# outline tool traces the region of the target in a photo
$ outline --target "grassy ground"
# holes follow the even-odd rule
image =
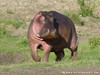
[[[21,1],[15,0],[1,0],[0,3],[0,47],[0,75],[61,75],[63,71],[63,74],[68,74],[65,72],[72,72],[69,75],[73,74],[75,72],[77,72],[81,74],[80,72],[88,72],[87,74],[90,75],[94,75],[94,72],[96,72],[100,73],[99,69],[100,65],[100,19],[99,8],[100,1],[96,0],[92,1],[82,0],[40,0],[19,0]],[[30,54],[30,50],[27,43],[27,30],[30,22],[36,12],[40,11],[41,10],[53,10],[58,11],[71,18],[75,24],[78,35],[79,40],[78,53],[78,60],[76,61],[71,61],[70,58],[70,51],[67,49],[65,49],[65,56],[61,62],[55,62],[55,58],[56,58],[54,53],[50,53],[49,61],[48,63],[36,62],[33,61],[31,56]],[[42,58],[42,52],[43,51],[39,50],[39,54]],[[93,73],[89,73],[89,72],[91,72]],[[98,9],[95,8],[97,8],[98,6]]]
[[[48,67],[57,68],[61,68],[59,67],[66,68],[73,68],[77,67],[75,68],[84,67],[88,67],[100,65],[99,62],[100,64],[100,56],[99,58],[100,52],[100,47],[98,46],[94,48],[91,48],[89,42],[90,41],[85,42],[87,41],[79,43],[78,54],[78,60],[76,61],[71,61],[70,58],[70,51],[67,49],[65,49],[65,56],[61,62],[55,62],[55,58],[56,58],[54,53],[51,53],[50,55],[49,62],[47,63],[38,62],[38,63],[33,61],[30,55],[30,51],[28,46],[27,43],[27,39],[26,37],[10,36],[9,37],[7,36],[0,39],[0,65],[1,63],[0,68],[1,71],[8,70],[20,69],[27,68],[25,69],[30,68],[50,68]],[[39,55],[42,56],[42,52],[43,51],[39,50]]]
[[[16,1],[8,0],[10,1],[4,0],[4,3],[1,2],[1,7],[0,12],[1,10],[0,17],[1,15],[0,20],[0,70],[9,70],[21,68],[38,68],[42,67],[43,68],[53,67],[60,68],[58,67],[66,68],[83,67],[87,67],[87,66],[91,67],[92,66],[96,66],[100,65],[100,25],[100,18],[97,18],[93,13],[94,6],[92,4],[91,6],[85,5],[85,4],[84,0],[75,0],[70,2],[69,0],[65,1],[67,0],[60,1],[62,0],[58,0],[58,2],[55,0],[55,3],[53,0],[51,1],[36,1],[28,0]],[[45,63],[40,62],[38,63],[33,61],[30,55],[30,51],[27,42],[27,37],[26,33],[23,35],[22,35],[24,31],[26,31],[27,33],[28,25],[25,25],[32,19],[35,12],[41,10],[57,10],[61,12],[72,19],[76,25],[77,31],[79,38],[78,58],[78,60],[76,61],[71,61],[70,58],[70,51],[67,49],[65,49],[65,56],[61,62],[55,62],[55,54],[53,53],[50,54],[49,62],[44,64]],[[42,52],[43,51],[39,50],[39,54],[42,58]],[[96,3],[98,5],[99,3],[100,2]],[[54,7],[53,5],[55,5],[55,9]],[[61,8],[64,7],[63,9]],[[40,7],[39,5],[40,3]],[[48,5],[49,3],[49,7]],[[25,28],[26,30],[24,30]],[[9,4],[10,3],[12,4]],[[66,3],[68,4],[65,4]],[[66,6],[67,5],[69,6]],[[96,8],[96,5],[95,6]],[[23,12],[24,11],[26,12]],[[73,12],[74,11],[76,12]]]
[[[17,35],[24,32],[22,30],[26,29],[24,28],[28,29],[28,26],[27,26],[25,21],[18,19],[7,19],[9,18],[4,19],[0,18],[0,71],[14,70],[18,69],[22,69],[39,68],[79,68],[95,66],[100,66],[100,33],[100,27],[99,25],[100,21],[99,21],[100,19],[95,19],[91,17],[84,17],[83,20],[84,25],[81,26],[77,25],[77,31],[79,38],[78,58],[78,60],[76,61],[71,61],[70,58],[70,54],[71,54],[69,50],[67,49],[65,49],[65,56],[61,62],[55,62],[55,58],[56,58],[54,53],[51,53],[50,55],[49,62],[47,63],[38,62],[38,63],[33,61],[30,55],[30,51],[27,42],[27,33],[23,34],[25,35]],[[72,20],[79,22],[75,24],[81,24],[81,20],[79,21],[77,21],[79,19],[79,15],[73,14],[64,13],[73,19]],[[43,51],[39,50],[39,54],[42,58],[42,52]],[[15,32],[19,31],[19,33],[17,33]],[[19,30],[22,29],[21,31]],[[14,31],[15,33],[13,33]]]

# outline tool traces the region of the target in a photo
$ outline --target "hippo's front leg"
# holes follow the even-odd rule
[[[38,49],[37,51],[38,44],[34,43],[30,43],[31,49],[31,54],[34,61],[39,62],[41,58],[38,56]]]
[[[51,50],[51,46],[45,43],[42,44],[43,50],[43,56],[41,60],[43,62],[48,62],[49,56]]]

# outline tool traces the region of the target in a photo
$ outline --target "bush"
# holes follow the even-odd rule
[[[99,38],[94,37],[92,38],[90,38],[89,41],[90,48],[94,48],[98,46],[99,45],[100,47],[100,38],[98,37]]]
[[[7,9],[6,12],[8,14],[14,14],[14,11],[10,9]]]
[[[80,14],[85,17],[86,16],[93,16],[93,12],[92,14],[93,10],[86,6],[82,7],[81,8],[79,14]]]
[[[80,5],[80,10],[79,14],[83,16],[83,17],[88,16],[93,16],[93,9],[88,6],[87,7],[84,3],[84,0],[78,0],[78,4]]]

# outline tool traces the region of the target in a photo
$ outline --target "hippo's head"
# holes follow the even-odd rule
[[[52,13],[50,12],[44,11],[42,11],[40,12],[41,16],[39,16],[39,18],[37,20],[41,27],[40,31],[39,32],[40,37],[44,39],[53,39],[57,37],[56,33],[56,29],[54,27],[54,18]]]

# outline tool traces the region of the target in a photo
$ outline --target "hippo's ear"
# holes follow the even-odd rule
[[[44,16],[40,16],[39,21],[40,19],[40,22],[44,24],[45,22],[45,17]]]
[[[45,17],[44,16],[40,16],[40,20],[43,21],[45,20]]]

